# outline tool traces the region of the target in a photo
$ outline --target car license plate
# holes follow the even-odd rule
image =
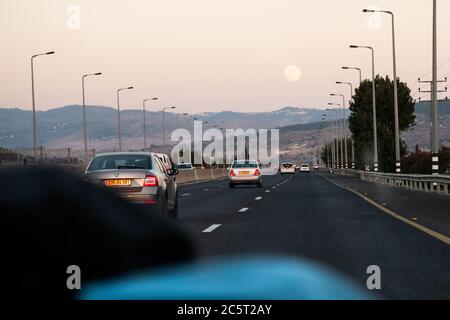
[[[250,173],[250,171],[241,171],[240,170],[239,175],[249,175]]]
[[[131,184],[131,179],[113,179],[111,180],[106,180],[104,181],[105,185],[109,187],[116,186],[130,186]]]

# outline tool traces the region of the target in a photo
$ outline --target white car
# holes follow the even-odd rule
[[[314,170],[318,170],[319,169],[319,165],[318,164],[314,164],[313,167]]]
[[[177,169],[181,171],[182,170],[192,170],[196,169],[191,165],[193,164],[187,163],[180,163],[176,165]]]
[[[233,163],[228,173],[229,183],[229,188],[234,188],[238,184],[255,184],[259,187],[263,187],[262,172],[261,167],[258,161],[254,160],[237,160],[233,162]]]
[[[155,154],[162,163],[166,169],[166,170],[170,170],[174,167],[172,162],[170,158],[167,154],[159,153],[155,153]]]
[[[300,167],[300,172],[310,172],[310,168],[309,164],[301,164]]]
[[[295,168],[294,164],[293,164],[289,162],[283,162],[280,166],[280,172],[282,175],[285,174],[295,174]]]

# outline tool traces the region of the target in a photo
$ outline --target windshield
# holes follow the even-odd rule
[[[2,289],[8,299],[34,299],[153,300],[145,311],[151,317],[164,304],[168,314],[157,318],[272,320],[283,314],[306,315],[304,300],[319,299],[338,312],[327,300],[371,297],[383,300],[450,300],[450,105],[448,89],[450,82],[450,0],[165,0],[0,0],[1,41],[0,62],[0,199],[4,237]],[[351,295],[352,289],[330,279],[334,274],[353,283],[363,294]],[[292,312],[272,301],[298,300],[302,302]],[[274,305],[270,314],[257,310]],[[356,311],[351,304],[344,302],[349,311]]]
[[[151,161],[151,157],[147,155],[123,154],[118,154],[116,155],[111,155],[99,156],[94,159],[89,166],[88,171],[106,170],[119,169],[148,169],[148,170],[152,168]]]
[[[257,168],[257,163],[254,161],[240,161],[238,162],[234,162],[232,166],[232,168]]]
[[[181,169],[186,168],[192,168],[192,165],[190,164],[179,164],[178,163],[177,168]]]

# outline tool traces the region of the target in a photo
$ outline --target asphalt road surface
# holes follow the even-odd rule
[[[353,193],[332,183],[315,172],[292,175],[264,176],[264,188],[253,186],[240,186],[229,190],[227,180],[221,180],[181,186],[179,190],[180,202],[179,223],[185,227],[195,240],[201,257],[250,254],[267,254],[286,255],[311,259],[318,261],[346,275],[365,288],[368,275],[366,271],[369,265],[378,265],[381,269],[381,290],[376,291],[379,296],[389,299],[424,299],[439,298],[450,299],[450,246],[414,227],[387,214]]]

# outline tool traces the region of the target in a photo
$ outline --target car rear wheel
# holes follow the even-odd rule
[[[178,217],[178,202],[179,201],[175,200],[175,205],[173,209],[171,210],[169,210],[168,215],[172,218],[177,219]]]
[[[235,188],[235,184],[230,182],[229,184],[229,188]]]
[[[161,215],[165,216],[169,215],[168,205],[167,201],[167,197],[166,196],[162,196],[158,202],[158,210]]]
[[[263,183],[261,182],[257,184],[258,189],[259,188],[262,188],[263,187]]]

